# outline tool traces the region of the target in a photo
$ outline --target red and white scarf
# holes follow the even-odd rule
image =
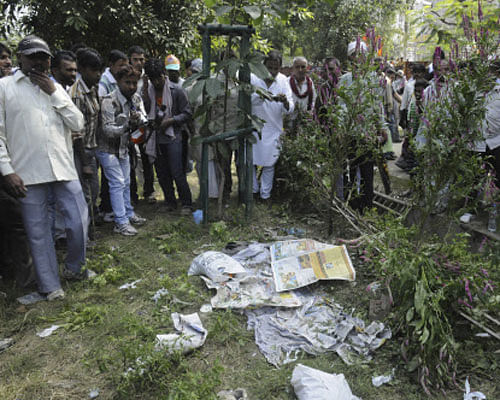
[[[306,97],[307,95],[308,99],[308,104],[307,109],[308,111],[312,109],[313,93],[313,83],[311,78],[307,76],[305,76],[305,78],[307,83],[307,87],[304,93],[300,93],[298,87],[296,78],[292,75],[290,79],[290,82],[291,88],[293,92],[298,98],[302,99]]]

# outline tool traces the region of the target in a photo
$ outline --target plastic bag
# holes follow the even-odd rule
[[[361,400],[353,395],[349,386],[343,374],[331,374],[299,364],[293,370],[291,382],[298,400]]]
[[[221,252],[209,251],[201,254],[194,259],[188,271],[188,276],[197,275],[203,275],[209,278],[213,282],[225,282],[235,275],[244,275],[247,273],[243,266],[237,261],[231,257]]]

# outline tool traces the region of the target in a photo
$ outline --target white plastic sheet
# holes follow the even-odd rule
[[[298,400],[361,400],[353,394],[343,374],[331,374],[299,364],[293,370],[291,382]]]

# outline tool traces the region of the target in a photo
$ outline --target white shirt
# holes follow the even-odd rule
[[[283,115],[292,113],[294,109],[294,104],[291,90],[289,84],[288,79],[285,75],[278,73],[270,87],[261,79],[252,74],[251,77],[251,84],[271,93],[272,95],[285,94],[289,104],[289,110],[286,110],[283,103],[275,101],[264,100],[254,93],[252,96],[252,113],[265,121],[261,134],[261,140],[256,134],[257,142],[253,147],[254,156],[253,159],[254,165],[267,166],[273,166],[276,162],[279,156],[280,148],[280,143],[279,139],[283,131]]]
[[[476,151],[485,152],[487,146],[492,150],[498,148],[500,145],[500,82],[497,81],[496,86],[486,95],[486,110],[485,121],[483,125],[483,136],[485,140],[475,144]]]
[[[408,110],[412,97],[414,90],[415,79],[412,77],[411,79],[406,82],[404,90],[400,107],[400,110]]]
[[[292,91],[292,95],[295,107],[295,111],[301,110],[302,111],[307,111],[309,96],[306,96],[300,99],[291,89],[291,82],[292,76],[288,77],[288,82],[290,86],[290,90]],[[302,83],[297,83],[297,88],[299,93],[302,94],[306,93],[307,89],[307,79],[304,79]],[[317,95],[316,92],[314,83],[313,82],[312,87],[313,94],[312,97],[311,110],[313,110],[315,105]]]
[[[66,181],[79,179],[74,164],[71,131],[81,131],[84,127],[84,118],[62,86],[55,83],[56,91],[50,96],[30,81],[30,79],[19,69],[15,75],[0,79],[0,174],[5,175],[14,173],[18,174],[26,185],[38,184],[56,181]]]

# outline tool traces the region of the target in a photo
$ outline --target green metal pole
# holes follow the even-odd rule
[[[203,224],[207,225],[208,221],[208,188],[209,190],[208,183],[208,144],[202,142],[202,162],[201,179],[200,196],[202,204],[203,216]]]

